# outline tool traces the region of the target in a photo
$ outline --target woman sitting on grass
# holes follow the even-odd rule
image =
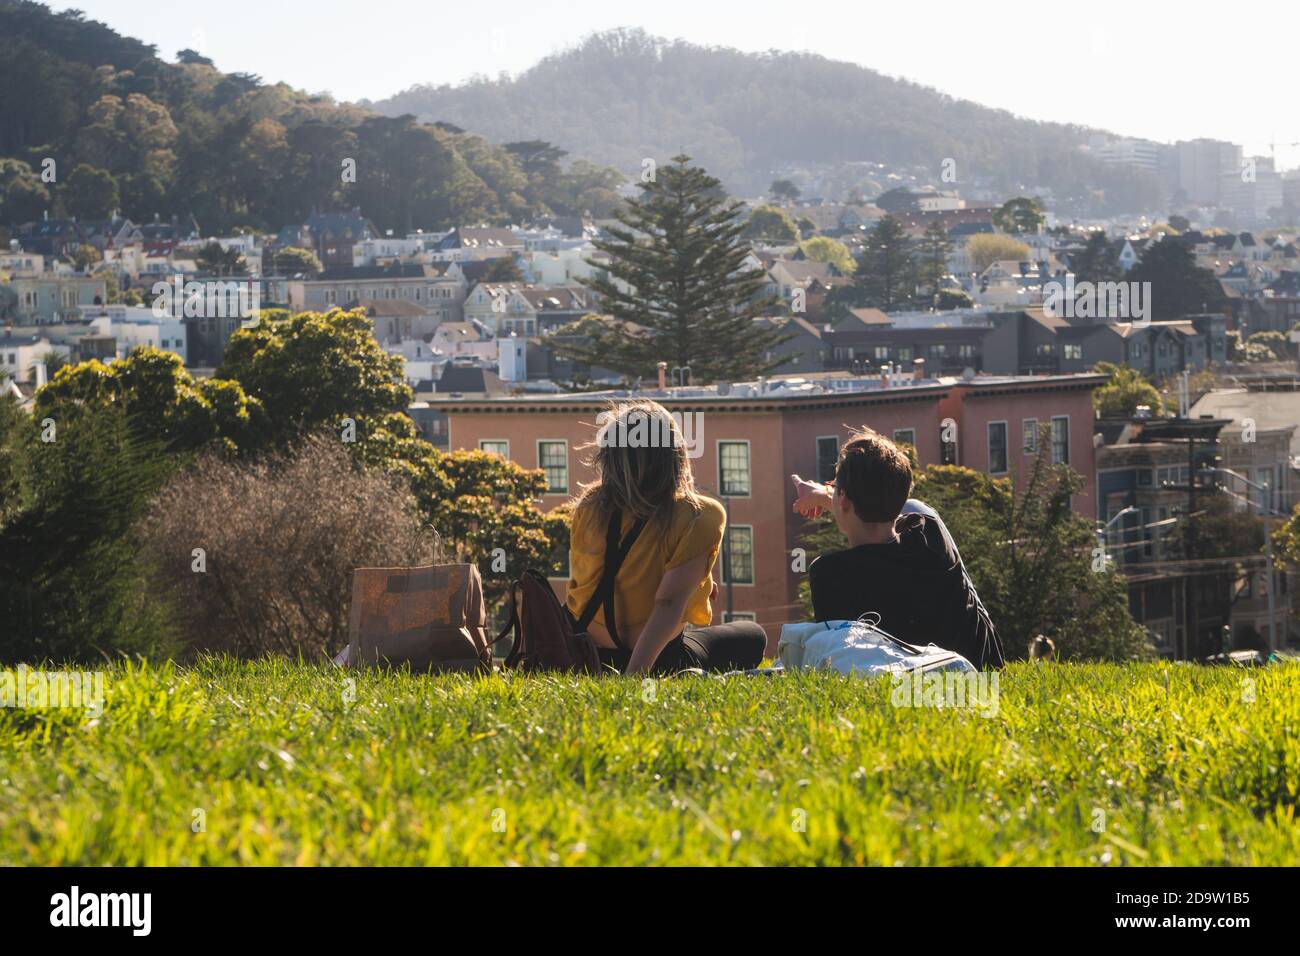
[[[618,540],[623,542],[639,522],[644,522],[615,578],[613,623],[606,620],[603,606],[587,629],[604,662],[628,674],[669,673],[691,668],[720,671],[757,667],[767,643],[763,629],[753,622],[736,622],[711,626],[716,587],[711,576],[726,524],[723,505],[697,492],[685,443],[673,417],[658,403],[642,400],[621,404],[603,416],[592,461],[597,479],[577,498],[571,522],[570,576],[566,600],[569,611],[578,616],[596,591],[602,576],[612,516],[618,515]]]

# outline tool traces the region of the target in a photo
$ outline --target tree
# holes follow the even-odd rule
[[[888,310],[904,307],[915,295],[915,265],[912,253],[912,243],[899,220],[887,214],[868,235],[855,279],[854,293],[858,304]]]
[[[133,350],[126,359],[108,365],[92,360],[60,368],[35,396],[36,419],[52,418],[58,425],[96,415],[111,407],[121,408],[138,440],[165,453],[186,453],[214,445],[228,452],[251,445],[258,430],[264,427],[263,408],[236,383],[214,379],[194,380],[176,354],[144,345]]]
[[[1022,261],[1029,257],[1029,249],[1027,245],[1007,236],[991,234],[976,234],[967,241],[967,250],[975,273],[982,273],[995,261],[1005,260]]]
[[[948,273],[948,259],[952,250],[952,244],[947,232],[940,221],[935,220],[927,228],[917,245],[918,260],[917,267],[917,277],[920,284],[929,289],[932,296],[937,296]]]
[[[81,243],[71,257],[73,265],[80,271],[87,271],[93,266],[103,261],[103,255],[97,247],[86,243]]]
[[[212,241],[201,247],[195,257],[196,265],[206,273],[219,277],[246,274],[247,264],[242,254],[235,248],[226,248],[216,241]]]
[[[841,243],[833,238],[822,236],[815,236],[803,241],[799,247],[805,258],[811,261],[830,263],[842,276],[851,276],[856,268],[856,263],[848,249]]]
[[[1116,255],[1104,231],[1097,230],[1090,233],[1084,248],[1074,259],[1072,264],[1076,282],[1096,282],[1112,281],[1118,277],[1119,271]]]
[[[51,196],[40,176],[34,172],[27,163],[13,159],[0,158],[0,222],[19,224],[40,219],[51,204]]]
[[[720,194],[720,182],[679,154],[649,182],[640,183],[641,195],[628,201],[617,217],[619,225],[607,227],[610,237],[593,243],[609,261],[588,260],[602,272],[583,282],[601,296],[612,320],[593,327],[590,344],[571,346],[566,350],[577,358],[617,370],[631,377],[652,376],[659,360],[675,367],[690,367],[696,381],[745,379],[777,367],[782,360],[770,351],[789,336],[779,330],[765,328],[752,321],[778,302],[763,293],[767,280],[762,270],[745,268],[750,247],[740,238],[744,228],[738,204],[726,202]]]
[[[938,311],[947,311],[974,307],[974,301],[968,293],[959,289],[946,288],[939,291],[937,298],[936,307]]]
[[[790,179],[778,179],[773,181],[769,188],[769,192],[773,199],[779,202],[793,203],[800,197],[800,190]]]
[[[513,256],[503,256],[489,260],[488,264],[483,271],[480,281],[487,283],[499,283],[520,282],[524,281],[524,275],[517,262]]]
[[[1094,369],[1095,373],[1110,375],[1110,381],[1093,392],[1094,409],[1100,418],[1133,418],[1139,405],[1148,405],[1154,416],[1164,415],[1164,403],[1160,391],[1138,371],[1126,366],[1120,366],[1107,362],[1100,362]]]
[[[1251,362],[1264,361],[1286,361],[1290,358],[1288,337],[1281,332],[1268,330],[1253,333],[1246,339],[1245,346],[1246,360]]]
[[[760,205],[753,210],[746,224],[743,234],[745,238],[758,239],[777,244],[796,242],[800,239],[800,233],[796,225],[782,209],[768,205]]]
[[[1196,265],[1192,250],[1180,241],[1166,239],[1148,244],[1139,261],[1127,274],[1127,282],[1150,282],[1150,305],[1154,320],[1169,320],[1192,314],[1198,314],[1217,309],[1223,297],[1217,278],[1210,270]]]
[[[121,407],[106,407],[93,414],[58,422],[54,441],[41,441],[35,429],[26,430],[24,451],[30,496],[0,531],[0,658],[7,662],[26,661],[91,662],[116,654],[165,654],[175,646],[167,611],[147,585],[147,569],[138,559],[134,528],[169,471],[169,462],[139,440]]]
[[[375,339],[372,324],[362,311],[333,310],[327,313],[301,313],[279,322],[265,315],[254,325],[234,332],[214,379],[235,382],[264,408],[268,427],[261,437],[263,443],[284,447],[309,432],[324,428],[340,435],[346,418],[353,420],[357,441],[362,441],[373,431],[395,426],[401,435],[408,431],[393,419],[405,419],[404,413],[414,397],[404,380],[404,360],[385,352]]]
[[[304,248],[289,246],[276,251],[273,256],[273,265],[277,273],[285,275],[303,274],[313,277],[323,272],[323,267],[318,257],[310,250]]]
[[[1169,217],[1169,226],[1180,234],[1190,231],[1191,227],[1191,223],[1189,219],[1182,215],[1174,214]]]
[[[1038,232],[1045,220],[1042,208],[1037,199],[1026,197],[1016,197],[1005,202],[993,215],[993,222],[996,227],[1006,233],[1016,235]]]
[[[120,196],[117,182],[107,170],[81,163],[74,168],[60,190],[60,196],[69,215],[82,219],[107,219],[120,205]]]

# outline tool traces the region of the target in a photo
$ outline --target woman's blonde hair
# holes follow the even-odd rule
[[[652,523],[659,521],[665,533],[670,523],[674,504],[679,499],[686,500],[697,514],[701,509],[701,498],[696,490],[686,444],[677,421],[662,405],[646,398],[614,404],[599,416],[596,441],[584,448],[593,452],[588,462],[596,474],[595,480],[584,487],[575,504],[575,513],[592,513],[604,520],[615,510]]]

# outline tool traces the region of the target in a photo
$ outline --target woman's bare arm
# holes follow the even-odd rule
[[[708,570],[709,555],[704,554],[664,573],[656,592],[653,611],[641,630],[625,672],[629,674],[648,673],[668,643],[681,632],[686,607],[689,599],[704,578]]]

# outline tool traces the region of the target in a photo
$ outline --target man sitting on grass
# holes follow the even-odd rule
[[[922,645],[930,643],[961,653],[978,668],[1003,666],[1003,653],[996,631],[967,574],[957,548],[938,514],[920,502],[909,499],[913,477],[908,457],[890,441],[869,429],[853,435],[841,450],[833,485],[817,484],[792,475],[797,496],[793,510],[809,519],[828,510],[848,540],[848,549],[821,555],[808,567],[815,619],[819,621],[852,620],[870,612],[879,615],[882,630],[906,642]]]

